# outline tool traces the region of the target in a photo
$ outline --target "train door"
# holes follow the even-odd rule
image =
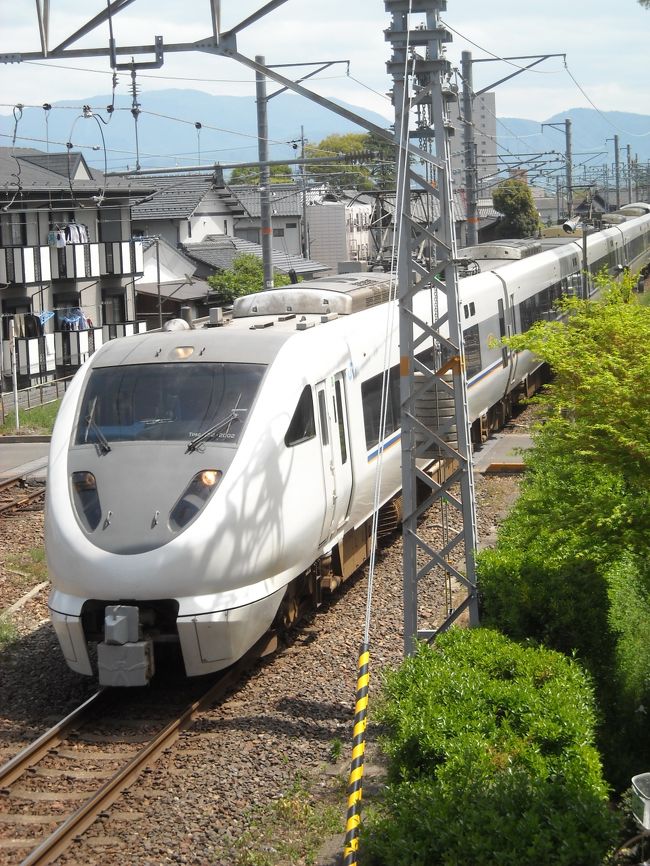
[[[320,437],[323,456],[323,471],[326,508],[321,535],[321,543],[333,536],[345,520],[349,509],[352,487],[352,476],[345,385],[345,372],[341,371],[317,384],[316,389]]]
[[[503,288],[503,297],[497,299],[498,311],[499,335],[501,339],[512,336],[516,331],[514,294],[508,294],[507,288],[501,277],[496,275],[502,284]],[[508,377],[505,390],[505,394],[510,391],[512,382],[515,378],[517,362],[517,355],[508,347],[502,346],[502,363],[504,368],[508,367]]]

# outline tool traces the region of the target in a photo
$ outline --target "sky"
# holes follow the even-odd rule
[[[525,55],[566,54],[566,58],[552,57],[496,88],[497,115],[542,121],[571,108],[582,107],[650,114],[650,65],[647,61],[650,13],[634,0],[546,0],[543,4],[519,0],[449,0],[441,18],[454,35],[446,53],[454,68],[460,68],[461,51],[470,50],[474,61],[490,58],[490,62],[473,62],[474,90],[486,87],[531,61],[505,61],[493,59]],[[394,114],[387,92],[392,84],[385,67],[390,48],[383,35],[390,21],[381,0],[289,0],[238,35],[237,51],[251,58],[261,54],[271,64],[342,60],[350,63],[331,66],[309,84],[317,93],[376,111],[392,121]],[[108,58],[69,58],[64,61],[0,64],[0,113],[10,114],[14,104],[32,105],[109,93],[112,82]],[[188,42],[211,36],[210,0],[136,0],[114,17],[114,33],[118,46],[151,44],[158,34],[166,44]],[[195,51],[180,54],[168,53],[161,69],[145,69],[137,74],[142,92],[156,88],[193,88],[215,94],[254,94],[253,73],[233,60]],[[0,53],[40,50],[35,0],[0,0]],[[54,46],[107,6],[105,0],[52,0],[50,15],[50,44]],[[222,29],[232,26],[264,5],[263,0],[221,0]],[[105,47],[108,43],[108,26],[104,23],[72,48]],[[129,94],[130,73],[119,74],[118,93]],[[300,70],[281,70],[297,76]]]

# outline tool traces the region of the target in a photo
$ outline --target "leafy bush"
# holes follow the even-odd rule
[[[562,652],[575,653],[592,675],[601,715],[598,738],[609,782],[619,791],[628,786],[631,775],[647,768],[650,757],[650,743],[643,733],[644,709],[650,702],[650,617],[647,612],[650,593],[648,518],[650,506],[650,392],[638,385],[650,377],[650,354],[637,350],[650,339],[650,310],[639,306],[632,295],[632,279],[628,274],[619,285],[607,285],[604,276],[598,279],[603,295],[602,302],[566,300],[567,322],[538,323],[526,334],[512,339],[514,349],[527,349],[550,364],[554,373],[553,384],[539,400],[546,423],[534,432],[535,446],[526,458],[530,469],[517,504],[499,530],[497,548],[480,554],[477,569],[483,621],[517,639],[530,638]]]
[[[626,692],[638,707],[648,700],[650,692],[650,567],[646,558],[627,553],[611,567],[606,576],[610,603],[609,618],[610,626],[618,638],[616,651],[621,678]]]
[[[484,866],[586,866],[600,864],[615,832],[597,752],[593,745],[594,705],[589,682],[576,663],[553,651],[520,646],[494,631],[454,629],[438,637],[434,648],[424,646],[386,679],[379,715],[387,731],[383,744],[389,759],[389,784],[385,803],[369,818],[362,847],[371,863],[395,866],[478,863]]]
[[[262,260],[253,254],[241,253],[234,257],[231,268],[208,277],[208,282],[212,290],[216,292],[227,302],[232,302],[235,298],[264,290],[264,268]],[[291,281],[287,275],[275,272],[274,277],[274,287],[287,286]]]

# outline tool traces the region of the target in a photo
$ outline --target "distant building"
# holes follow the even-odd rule
[[[88,167],[81,153],[49,153],[27,148],[0,148],[0,383],[5,387],[11,371],[9,338],[11,321],[16,335],[16,360],[19,385],[26,385],[73,373],[104,341],[145,328],[136,316],[134,282],[143,271],[142,243],[132,240],[130,209],[134,198],[146,192],[141,183],[137,190],[128,179],[110,178]]]
[[[472,108],[474,127],[474,134],[479,195],[489,194],[489,184],[485,182],[487,178],[493,176],[497,170],[497,153],[496,102],[494,92],[487,92],[474,98]],[[452,111],[451,119],[457,132],[451,141],[452,161],[451,167],[454,190],[466,189],[466,156],[463,135],[463,122],[459,115],[462,107],[462,99],[459,99],[458,107]]]

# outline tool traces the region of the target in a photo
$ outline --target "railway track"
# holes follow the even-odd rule
[[[26,510],[37,505],[41,508],[45,492],[45,485],[30,483],[28,475],[19,475],[0,481],[0,517],[5,517],[17,512]]]
[[[273,648],[273,640],[266,636],[235,665],[190,701],[175,710],[169,707],[170,695],[166,691],[159,703],[166,709],[153,713],[151,705],[153,698],[151,689],[143,690],[135,698],[132,691],[101,689],[0,768],[0,861],[28,866],[50,864],[90,827],[99,815],[105,813],[117,799],[163,752],[171,747],[185,728],[203,711],[223,697],[255,662]]]

